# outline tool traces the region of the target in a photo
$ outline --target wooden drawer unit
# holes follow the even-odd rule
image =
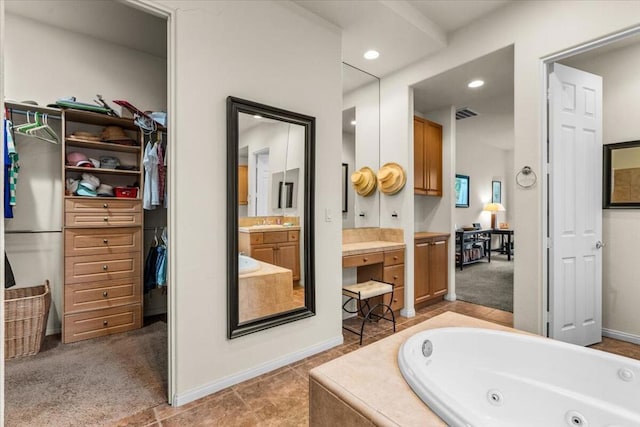
[[[393,297],[392,303],[390,304],[393,311],[396,312],[404,307],[404,286],[399,286],[394,288]],[[390,295],[383,296],[385,304],[389,304]]]
[[[84,228],[107,227],[142,226],[142,218],[143,214],[140,212],[125,213],[107,212],[102,213],[80,212],[65,212],[65,221],[66,227],[86,227]]]
[[[343,268],[355,267],[374,264],[383,263],[384,257],[383,252],[378,252],[376,253],[368,253],[360,255],[352,255],[343,257]]]
[[[404,264],[398,264],[400,265],[389,266],[389,267],[385,266],[383,270],[383,281],[385,282],[392,283],[397,286],[404,286]]]
[[[99,309],[137,303],[141,303],[141,279],[137,276],[136,278],[86,283],[69,284],[65,286],[64,302],[66,311],[68,313]]]
[[[264,244],[275,243],[283,243],[288,241],[288,232],[286,231],[275,231],[273,232],[266,232],[262,233],[263,235],[263,242]]]
[[[141,273],[141,252],[129,253],[101,255],[91,255],[65,258],[65,284],[93,282],[114,279],[126,279],[140,277]]]
[[[103,199],[80,198],[76,199],[65,199],[65,212],[74,212],[85,213],[89,212],[94,213],[98,212],[119,213],[127,213],[142,212],[142,208],[141,201],[137,199]]]
[[[404,250],[398,250],[396,251],[389,251],[384,253],[384,265],[387,266],[395,265],[400,264],[404,264]]]
[[[84,312],[75,314],[65,314],[64,342],[67,343],[123,332],[139,328],[142,326],[142,308],[140,304],[133,304],[124,306]]]
[[[293,231],[288,231],[288,241],[291,242],[295,242],[299,241],[299,231],[295,230],[291,230]]]
[[[141,230],[138,226],[137,228],[112,228],[90,229],[69,229],[65,230],[65,256],[76,256],[89,255],[110,254],[130,252],[138,252],[142,250]]]

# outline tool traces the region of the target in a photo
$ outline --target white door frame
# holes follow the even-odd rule
[[[171,122],[167,127],[168,139],[171,143],[167,144],[167,154],[168,158],[167,165],[169,178],[167,182],[169,195],[176,195],[176,167],[177,151],[175,141],[177,141],[176,122],[176,73],[177,15],[175,10],[159,4],[152,0],[125,0],[126,3],[145,12],[167,19],[167,116],[171,118]],[[168,253],[167,276],[168,283],[172,286],[171,292],[167,292],[167,315],[168,341],[167,345],[168,369],[167,376],[168,380],[167,395],[168,403],[171,404],[176,401],[177,387],[177,371],[176,367],[177,357],[176,329],[177,325],[177,303],[179,291],[176,286],[177,282],[176,271],[177,260],[176,247],[176,236],[178,231],[176,213],[177,206],[176,197],[172,196],[168,200],[167,225],[170,238],[167,247]]]
[[[540,59],[541,87],[540,99],[544,101],[540,103],[542,123],[541,142],[541,184],[542,234],[540,251],[542,263],[542,309],[540,330],[544,336],[549,336],[548,324],[549,304],[549,263],[547,253],[549,226],[548,216],[549,212],[548,189],[549,180],[548,161],[549,150],[547,145],[548,139],[548,124],[549,120],[547,104],[550,66],[553,63],[565,58],[589,51],[640,33],[640,25],[639,25],[583,44],[545,57]]]

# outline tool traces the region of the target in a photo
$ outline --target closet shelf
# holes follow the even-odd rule
[[[115,169],[95,168],[79,167],[69,166],[65,166],[65,170],[71,172],[89,173],[96,174],[104,174],[126,176],[139,176],[140,172],[139,170],[125,170]]]
[[[118,126],[128,130],[138,131],[139,129],[134,123],[132,119],[114,117],[103,114],[85,111],[70,109],[64,109],[65,120],[68,122],[75,122],[79,123],[103,126]]]
[[[130,146],[113,143],[101,142],[85,140],[66,138],[66,146],[70,146],[74,147],[83,148],[105,150],[121,152],[136,153],[141,153],[141,146]]]

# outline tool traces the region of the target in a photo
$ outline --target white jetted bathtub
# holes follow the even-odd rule
[[[260,263],[256,260],[250,257],[243,255],[238,255],[238,274],[242,275],[249,273],[254,272],[260,269],[261,267]]]
[[[590,427],[640,427],[640,361],[535,336],[476,328],[441,328],[420,332],[407,339],[400,349],[398,359],[401,372],[415,393],[439,416],[450,426],[496,427],[555,426]]]

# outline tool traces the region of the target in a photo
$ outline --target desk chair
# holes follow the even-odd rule
[[[384,298],[380,298],[380,302],[371,307],[369,302],[370,298],[381,297],[390,293],[389,301],[393,301],[393,296],[394,284],[375,280],[370,280],[365,282],[343,286],[342,294],[349,298],[343,305],[343,310],[348,313],[353,314],[360,314],[363,318],[360,332],[343,325],[344,329],[360,336],[360,345],[362,345],[363,335],[365,323],[374,321],[377,322],[381,319],[392,322],[394,334],[396,330],[395,316],[390,305],[384,303]],[[352,300],[356,300],[356,311],[351,311],[346,307]],[[373,311],[379,308],[383,308],[382,314],[378,314]],[[391,318],[386,317],[387,313],[391,313]]]

